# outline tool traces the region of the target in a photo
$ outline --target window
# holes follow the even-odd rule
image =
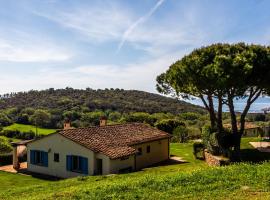
[[[40,165],[38,166],[48,167],[48,153],[43,151],[35,150],[30,150],[30,163],[34,165]]]
[[[151,147],[150,149],[150,145],[148,146],[147,147],[147,153],[150,153]]]
[[[123,157],[119,160],[125,160],[129,159],[129,156],[124,156],[126,157]]]
[[[142,147],[138,148],[138,153],[137,154],[138,156],[142,155],[142,148],[140,148]]]
[[[77,156],[73,156],[72,159],[72,171],[82,171],[81,168],[81,166],[79,162],[79,157]]]
[[[35,164],[40,165],[43,163],[43,159],[41,154],[43,153],[40,151],[35,151]]]
[[[67,171],[70,171],[78,173],[87,174],[88,174],[88,159],[84,157],[71,155],[68,155],[67,158]]]
[[[59,162],[60,158],[59,160],[59,153],[54,153],[54,162]]]

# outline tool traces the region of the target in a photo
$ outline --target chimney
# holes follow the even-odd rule
[[[65,123],[64,121],[64,130],[67,130],[72,128],[71,125],[70,121],[66,121]]]
[[[100,117],[100,126],[106,126],[107,124],[107,118],[105,116],[101,116],[103,117]]]

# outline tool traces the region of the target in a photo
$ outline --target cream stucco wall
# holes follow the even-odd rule
[[[134,146],[136,149],[141,148],[142,148],[142,155],[137,155],[136,158],[136,168],[137,170],[143,168],[160,162],[165,160],[169,159],[169,139],[162,139],[164,140],[160,140],[146,143],[139,144]],[[147,153],[147,146],[150,146],[150,153]]]
[[[119,170],[131,167],[134,171],[154,164],[169,159],[169,140],[167,139],[145,143],[140,144],[133,146],[137,149],[141,147],[142,149],[142,155],[133,155],[124,160],[118,159],[112,160],[107,156],[103,154],[99,153],[95,153],[88,149],[66,138],[59,134],[53,134],[51,135],[36,141],[32,142],[27,145],[28,163],[28,170],[34,172],[51,175],[57,177],[66,178],[78,176],[82,176],[83,174],[72,172],[66,170],[66,155],[75,155],[82,156],[88,158],[88,171],[89,175],[95,175],[97,172],[97,159],[102,159],[102,173],[103,175],[115,173],[119,173]],[[43,151],[48,152],[48,167],[37,166],[30,163],[30,150],[39,150]],[[59,153],[60,158],[59,162],[54,162],[54,153]],[[151,147],[150,153],[147,153],[147,146]]]
[[[131,171],[134,171],[135,169],[135,157],[133,154],[131,157],[130,155],[127,159],[123,160],[119,159],[113,160],[111,160],[110,165],[110,173],[119,173],[119,170],[124,169],[131,167]]]
[[[83,174],[72,172],[66,170],[66,155],[76,155],[86,157],[88,158],[88,171],[89,175],[94,175],[94,153],[90,150],[64,137],[59,134],[52,134],[52,135],[28,144],[27,149],[28,159],[27,157],[28,170],[34,172],[65,178],[78,176],[82,176]],[[37,166],[30,163],[30,150],[39,150],[43,151],[48,152],[48,167]],[[59,153],[60,158],[59,162],[54,162],[54,153]]]
[[[96,155],[96,159],[102,159],[102,174],[105,175],[112,173],[110,171],[110,165],[111,161],[109,157],[104,155],[104,154],[97,153]],[[95,160],[95,169],[97,169],[97,164]]]

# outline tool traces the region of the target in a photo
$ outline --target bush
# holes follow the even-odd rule
[[[112,121],[116,122],[120,120],[122,115],[121,114],[120,112],[111,112],[109,115],[108,119],[111,121]]]
[[[172,134],[174,129],[178,127],[179,126],[185,126],[185,123],[181,121],[174,119],[164,119],[154,125],[158,128],[158,129],[166,132]]]
[[[173,131],[173,139],[174,137],[176,141],[182,143],[186,142],[188,139],[188,131],[186,127],[184,126],[180,126],[176,127]]]
[[[7,126],[11,124],[12,124],[12,122],[10,118],[4,113],[0,113],[0,126],[2,127],[3,126]]]
[[[35,136],[35,132],[31,131],[27,132],[21,132],[17,130],[5,130],[0,133],[3,136],[5,136],[9,138],[14,138],[18,139],[29,140],[35,138],[36,134]]]
[[[179,115],[180,118],[184,120],[189,120],[193,121],[199,119],[201,116],[202,115],[198,113],[188,112],[187,113],[183,113]]]
[[[188,139],[190,140],[201,139],[202,135],[201,130],[199,128],[193,127],[187,127],[188,131]]]
[[[213,131],[209,125],[205,125],[202,129],[202,137],[203,143],[205,147],[208,151],[214,155],[218,155],[220,154],[220,150],[217,137],[217,133],[214,129]]]
[[[98,126],[100,122],[100,118],[103,116],[105,116],[105,113],[101,111],[93,111],[95,112],[90,112],[83,114],[81,119],[82,125],[86,127],[89,126]]]
[[[10,153],[12,151],[12,147],[8,139],[8,138],[1,136],[0,137],[0,153]]]
[[[222,155],[226,157],[230,157],[231,153],[231,148],[236,140],[235,136],[233,134],[232,135],[230,130],[226,129],[223,130],[222,133],[218,134],[216,130],[212,130],[210,126],[208,125],[207,125],[202,128],[202,135],[203,143],[205,147],[211,154],[216,155]]]
[[[13,155],[11,154],[0,154],[0,166],[8,165],[12,164],[13,160]]]
[[[136,113],[131,113],[128,115],[124,116],[124,121],[127,122],[134,122],[147,123],[151,125],[155,125],[154,124],[156,121],[156,119],[152,117],[149,113],[141,112],[134,112]]]
[[[205,148],[203,143],[201,142],[195,142],[193,145],[193,153],[196,159],[204,160],[205,159],[204,156],[204,150]]]

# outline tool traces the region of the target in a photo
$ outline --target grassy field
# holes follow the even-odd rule
[[[270,199],[270,163],[252,164],[243,163],[220,168],[207,167],[204,162],[194,159],[192,153],[192,143],[185,144],[171,144],[171,154],[181,157],[188,162],[180,164],[148,168],[142,171],[121,175],[82,177],[59,181],[46,181],[22,175],[0,172],[0,199],[238,199]],[[258,156],[261,153],[249,146],[248,142],[259,140],[256,138],[243,138],[242,145],[243,150],[248,149]]]
[[[36,132],[36,127],[32,125],[27,125],[14,123],[14,124],[11,125],[3,128],[3,130],[17,130],[21,132],[27,132],[31,131]],[[39,128],[38,129],[37,128],[38,134],[43,135],[47,135],[55,132],[57,130],[55,129],[51,129]]]

